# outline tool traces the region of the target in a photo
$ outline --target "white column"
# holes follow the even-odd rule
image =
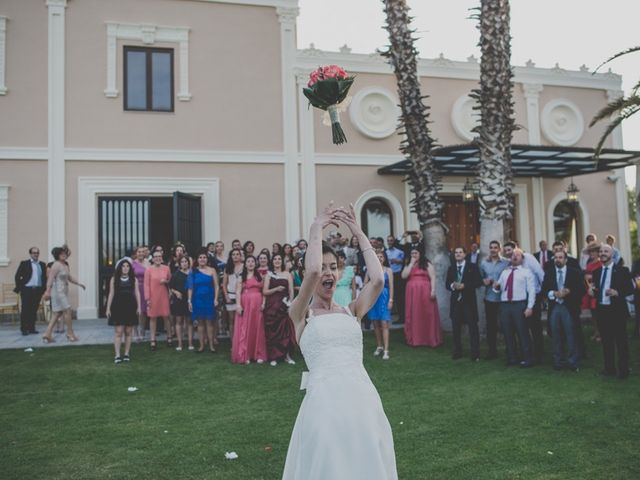
[[[0,266],[8,266],[10,262],[8,255],[8,218],[9,214],[8,203],[10,185],[4,184],[0,184]]]
[[[3,16],[0,16],[0,95],[4,95],[7,93],[6,80],[6,25],[7,17]]]
[[[541,145],[541,140],[539,110],[539,97],[544,87],[539,84],[522,84],[522,89],[525,97],[527,117],[528,143],[531,145]],[[532,200],[534,227],[534,246],[539,241],[543,239],[551,242],[555,239],[547,238],[547,231],[545,219],[544,190],[544,180],[540,177],[532,177]]]
[[[59,246],[65,242],[65,165],[64,159],[65,87],[65,12],[67,0],[47,0],[46,4],[48,8],[48,237],[49,251],[55,246]]]
[[[617,237],[618,241],[618,248],[627,265],[631,265],[632,261],[629,222],[629,216],[625,174],[624,169],[618,169],[613,171],[617,178],[615,186],[616,194],[618,233]],[[612,147],[616,149],[623,149],[623,144],[622,129],[619,125],[611,134],[612,142]],[[623,95],[623,91],[619,90],[607,90],[607,98],[609,103],[613,102]],[[615,119],[614,115],[611,120]]]
[[[296,49],[296,21],[299,11],[298,7],[277,7],[277,13],[280,24],[281,40],[281,62],[283,121],[284,166],[284,175],[286,231],[286,240],[292,242],[302,236],[300,221],[300,190],[298,170],[298,137],[296,115],[296,81],[294,72]]]
[[[107,60],[107,67],[106,71],[107,79],[107,87],[104,91],[105,96],[109,98],[113,98],[117,97],[119,93],[117,89],[116,74],[117,46],[117,30],[118,28],[116,24],[108,23],[107,26],[107,52],[106,56]]]
[[[307,233],[317,213],[317,194],[316,175],[315,152],[314,121],[313,108],[309,107],[308,101],[304,95],[302,90],[308,83],[308,72],[297,72],[296,77],[297,81],[298,103],[298,123],[300,135],[300,150],[301,166],[302,188],[301,194],[302,204],[302,227],[303,235]]]

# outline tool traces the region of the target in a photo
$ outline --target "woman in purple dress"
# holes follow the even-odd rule
[[[293,276],[284,269],[282,253],[275,253],[271,260],[271,269],[264,278],[263,293],[265,300],[264,319],[268,361],[269,359],[271,366],[276,366],[278,361],[283,360],[290,364],[296,364],[290,357],[296,347],[295,334],[292,322],[288,314],[288,304],[293,298]]]
[[[132,263],[133,272],[136,278],[140,299],[140,311],[137,329],[136,342],[140,342],[144,337],[147,324],[147,303],[144,294],[144,277],[146,269],[150,266],[149,262],[147,258],[147,247],[143,246],[137,246],[135,253],[135,257]]]

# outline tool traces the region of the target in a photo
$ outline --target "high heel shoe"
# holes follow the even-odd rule
[[[75,342],[79,340],[78,337],[73,334],[71,335],[67,334],[66,337],[69,342]]]
[[[55,339],[53,337],[47,336],[46,335],[42,337],[43,343],[47,344],[51,343],[55,343]]]

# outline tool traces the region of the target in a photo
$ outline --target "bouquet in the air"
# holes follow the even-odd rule
[[[311,72],[308,87],[303,89],[303,93],[314,107],[327,111],[329,115],[332,129],[333,143],[339,145],[347,141],[346,137],[339,123],[339,113],[338,106],[344,101],[353,82],[355,77],[349,76],[345,70],[336,65],[329,65],[319,68]]]

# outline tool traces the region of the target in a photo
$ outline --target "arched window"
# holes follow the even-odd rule
[[[361,210],[361,223],[363,230],[368,237],[381,237],[386,239],[387,236],[395,234],[393,226],[394,224],[393,214],[389,205],[382,198],[370,198],[364,205]]]
[[[553,211],[554,241],[565,241],[568,247],[568,250],[571,255],[576,256],[578,252],[578,245],[583,237],[583,233],[581,230],[581,222],[579,216],[580,209],[574,204],[569,203],[567,200],[562,200],[556,206]]]

